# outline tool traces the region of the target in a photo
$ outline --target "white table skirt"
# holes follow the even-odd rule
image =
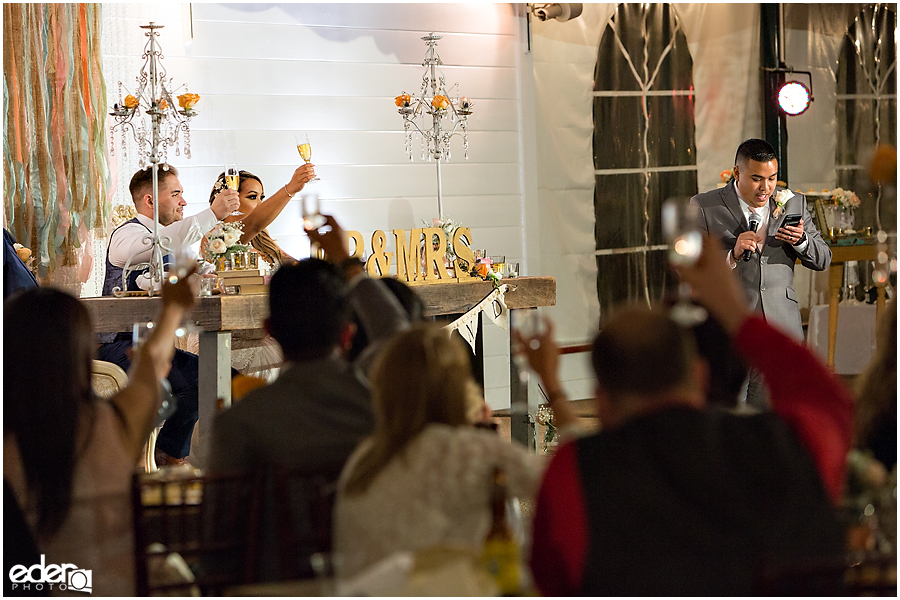
[[[844,375],[853,375],[861,373],[867,365],[876,348],[876,308],[874,304],[852,304],[842,301],[839,305],[835,354],[835,372]],[[828,305],[820,305],[812,308],[810,312],[807,343],[823,360],[827,362],[828,350]]]

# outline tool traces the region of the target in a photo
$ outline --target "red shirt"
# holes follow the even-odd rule
[[[840,498],[845,474],[845,457],[850,448],[853,422],[853,396],[843,383],[803,345],[799,344],[765,322],[761,316],[753,315],[744,322],[733,339],[733,344],[749,363],[763,374],[769,387],[772,410],[789,425],[809,452],[829,497],[836,504]],[[575,444],[569,442],[558,449],[545,474],[537,500],[530,565],[536,586],[544,596],[580,595],[588,546],[586,509]]]

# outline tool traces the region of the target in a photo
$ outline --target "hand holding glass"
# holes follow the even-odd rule
[[[295,134],[296,145],[298,152],[307,165],[311,160],[311,147],[307,133],[302,132]],[[315,177],[309,182],[319,181],[319,177]]]
[[[226,188],[238,191],[240,186],[240,172],[236,164],[226,164],[224,168]],[[244,214],[237,209],[230,214],[236,216]]]

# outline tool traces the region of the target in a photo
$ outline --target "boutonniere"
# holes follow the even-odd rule
[[[786,189],[784,189],[778,192],[777,192],[774,198],[776,206],[776,208],[773,214],[775,218],[779,217],[784,210],[784,206],[788,201],[788,200],[794,196],[794,193]]]

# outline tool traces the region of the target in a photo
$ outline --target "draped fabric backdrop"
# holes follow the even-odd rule
[[[100,65],[101,8],[99,4],[3,4],[4,73],[3,84],[4,127],[3,132],[5,225],[19,242],[32,249],[39,277],[78,293],[90,274],[93,262],[92,231],[103,227],[109,214],[107,145],[103,127],[107,104],[107,95]]]

